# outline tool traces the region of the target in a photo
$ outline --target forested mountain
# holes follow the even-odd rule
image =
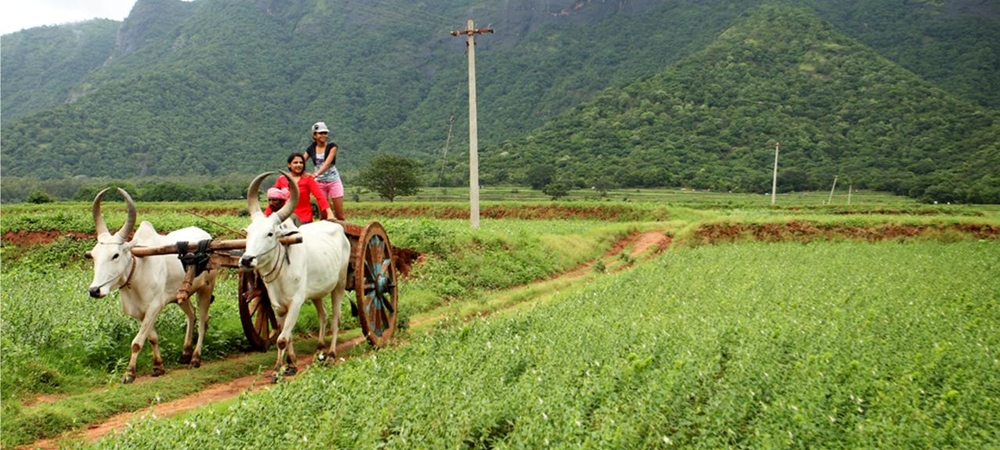
[[[857,188],[882,190],[943,201],[984,202],[1000,200],[1000,114],[962,100],[930,84],[820,21],[811,11],[784,7],[759,7],[746,12],[712,44],[661,73],[620,88],[610,88],[588,102],[564,114],[527,137],[482,151],[482,166],[491,183],[545,184],[558,180],[570,186],[615,185],[625,187],[677,186],[746,192],[770,192],[775,147],[780,145],[780,191],[820,190],[829,187],[835,176]]]
[[[109,58],[114,48],[116,33],[121,23],[111,20],[99,19],[69,25],[38,27],[0,37],[0,96],[3,122],[15,120],[22,116],[73,100],[77,95],[74,91],[85,84],[88,76]]]
[[[1000,101],[1000,5],[979,0],[827,0],[785,1],[743,0],[508,0],[487,2],[394,0],[139,0],[125,22],[98,21],[28,30],[1,37],[2,175],[56,180],[63,177],[250,174],[281,167],[288,153],[305,147],[309,123],[326,120],[343,152],[338,164],[350,174],[378,153],[402,154],[428,162],[429,180],[461,185],[467,182],[466,60],[463,38],[449,35],[473,16],[477,27],[491,26],[497,32],[476,37],[480,148],[484,155],[483,182],[524,182],[528,167],[558,165],[565,181],[584,186],[609,172],[600,165],[567,163],[565,152],[637,164],[634,176],[615,180],[622,185],[663,185],[760,190],[760,162],[776,140],[788,146],[789,186],[808,188],[827,184],[834,173],[852,177],[859,184],[922,196],[931,188],[955,191],[954,200],[983,201],[971,194],[997,184],[996,114]],[[595,117],[618,117],[613,135],[589,136],[601,132]],[[782,16],[768,33],[759,32],[761,15]],[[588,136],[584,148],[571,147],[566,136]],[[759,41],[753,49],[733,38],[741,33]],[[779,65],[770,68],[749,59],[747,52]],[[772,6],[759,10],[760,4],[799,6],[795,11]],[[665,103],[688,111],[659,110]],[[782,30],[786,19],[794,19],[795,28]],[[513,166],[500,157],[523,158]],[[710,174],[697,175],[708,163]]]

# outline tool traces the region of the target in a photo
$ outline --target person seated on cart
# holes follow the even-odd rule
[[[321,212],[321,219],[334,219],[334,214],[327,200],[312,175],[304,173],[305,165],[305,156],[301,153],[296,152],[288,155],[287,162],[290,177],[298,185],[299,198],[294,210],[294,215],[298,217],[302,224],[313,222],[312,208],[310,197],[315,198]],[[289,189],[288,179],[283,176],[279,176],[273,188]]]
[[[267,190],[267,195],[268,205],[264,212],[265,216],[270,216],[273,212],[278,210],[284,206],[290,196],[290,193],[288,189],[281,189],[273,187]],[[300,219],[297,215],[293,214],[290,218],[296,226],[302,225]]]

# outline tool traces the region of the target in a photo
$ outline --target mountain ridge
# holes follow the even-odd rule
[[[257,0],[252,5],[232,0],[141,0],[119,29],[115,53],[73,86],[73,101],[29,112],[15,102],[12,116],[7,91],[12,82],[29,76],[8,71],[8,36],[4,37],[3,173],[47,179],[77,176],[205,175],[258,172],[268,167],[280,167],[287,153],[304,146],[309,136],[303,130],[314,120],[325,120],[334,127],[334,138],[344,149],[343,169],[348,176],[377,153],[397,153],[445,167],[444,184],[466,184],[468,169],[457,144],[466,140],[464,38],[452,38],[447,31],[465,25],[456,10],[480,17],[501,17],[497,33],[477,38],[480,144],[483,154],[500,153],[524,136],[544,134],[546,124],[611,90],[654,76],[709,45],[739,17],[759,4],[799,4],[839,30],[856,31],[862,45],[879,44],[904,62],[921,60],[907,55],[927,53],[927,62],[911,64],[954,94],[976,97],[982,106],[992,105],[1000,96],[985,88],[996,82],[1000,52],[987,44],[999,28],[990,7],[964,0],[869,3],[862,0],[755,1],[548,1],[543,3],[515,0],[461,7],[460,2],[439,2],[432,6],[406,0],[372,4],[342,0],[321,3],[310,0]],[[978,135],[963,141],[967,147],[946,154],[951,169],[962,166],[968,155],[992,155],[988,139]],[[855,22],[866,14],[891,25],[881,34]],[[932,63],[957,51],[965,49],[955,71]],[[181,5],[188,12],[168,13],[149,23],[150,10]],[[918,196],[938,183],[906,183],[908,195]],[[523,179],[524,174],[484,173],[484,180]],[[892,177],[932,175],[892,166]],[[687,175],[660,177],[661,184],[694,179]],[[909,36],[925,36],[921,45],[906,47]],[[975,17],[960,15],[970,8],[988,8]],[[822,75],[823,61],[805,62]],[[959,32],[956,50],[943,45]],[[805,178],[816,184],[821,174],[809,172]],[[909,29],[896,29],[903,20],[915,24]],[[671,166],[679,173],[692,168]],[[112,167],[100,161],[119,161]]]

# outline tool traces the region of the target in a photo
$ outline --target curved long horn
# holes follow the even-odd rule
[[[134,227],[136,220],[136,208],[132,198],[130,196],[123,188],[117,188],[120,194],[121,194],[127,205],[127,217],[126,221],[120,229],[115,233],[118,235],[124,240],[126,240]]]
[[[282,222],[289,218],[293,212],[298,202],[300,193],[296,182],[294,182],[288,174],[282,171],[280,174],[285,177],[288,181],[290,193],[290,197],[283,207],[278,211],[276,213]]]
[[[110,187],[102,190],[96,195],[93,202],[92,211],[95,227],[96,234],[99,235],[103,233],[109,233],[108,229],[102,215],[100,206],[102,198],[107,191],[111,189]]]
[[[247,199],[248,211],[251,216],[262,212],[259,205],[259,188],[262,181],[275,172],[265,172],[253,179],[247,191]]]

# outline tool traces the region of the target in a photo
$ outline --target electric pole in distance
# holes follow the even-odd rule
[[[469,135],[470,157],[470,214],[471,226],[474,230],[479,228],[479,188],[478,165],[478,146],[476,100],[475,58],[474,53],[475,46],[474,35],[493,32],[493,28],[486,28],[474,29],[474,21],[470,18],[467,23],[467,29],[463,31],[452,31],[451,36],[467,35],[467,45],[469,80]]]

